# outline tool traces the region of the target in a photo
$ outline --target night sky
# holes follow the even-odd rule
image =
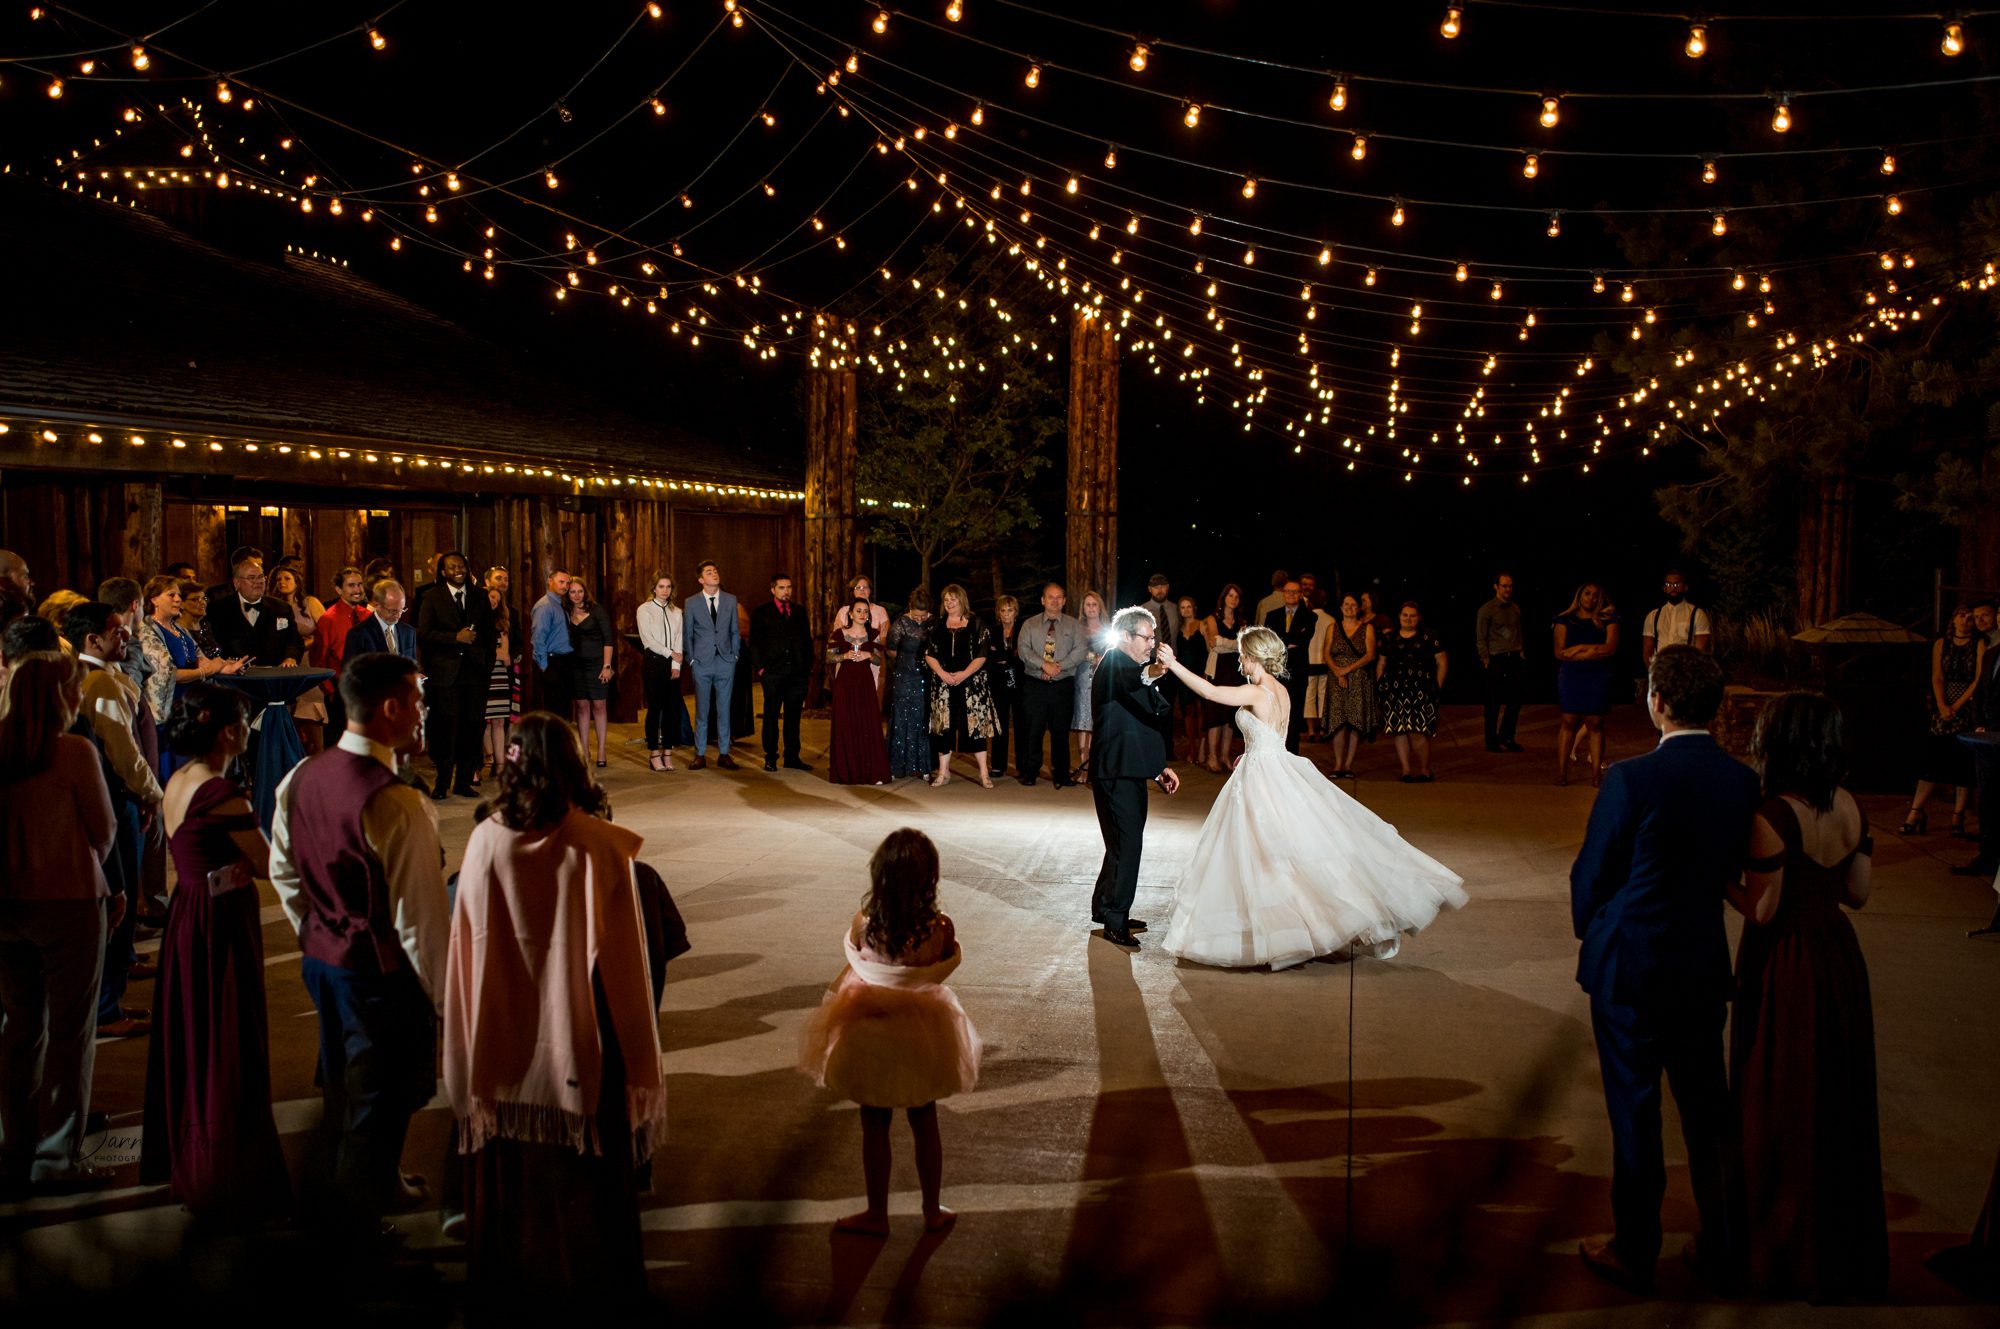
[[[629,409],[792,459],[804,449],[796,401],[810,339],[779,315],[829,307],[865,322],[884,266],[905,274],[929,244],[980,245],[967,215],[991,216],[1122,303],[1125,277],[1198,349],[1128,348],[1121,419],[1121,593],[1159,569],[1206,600],[1228,579],[1259,595],[1273,564],[1423,602],[1449,641],[1464,642],[1496,565],[1515,571],[1532,620],[1559,610],[1582,578],[1600,578],[1634,615],[1652,603],[1660,569],[1683,557],[1651,491],[1700,474],[1686,443],[1653,448],[1616,402],[1634,383],[1611,365],[1642,308],[1658,309],[1649,347],[1683,335],[1711,348],[1768,345],[1742,323],[1765,297],[1728,288],[1727,270],[1765,271],[1794,265],[1828,283],[1870,280],[1856,237],[1914,246],[1989,169],[1977,85],[1846,95],[1838,90],[1984,76],[1980,20],[1957,59],[1940,53],[1938,19],[1707,21],[1707,53],[1689,59],[1687,21],[1534,5],[1471,4],[1456,40],[1440,34],[1441,5],[1076,4],[1046,10],[986,0],[887,7],[829,2],[746,3],[740,28],[718,4],[579,3],[535,10],[413,1],[390,8],[188,2],[192,18],[170,5],[91,4],[31,21],[23,4],[0,15],[0,121],[14,169],[56,178],[55,155],[85,150],[67,169],[177,165],[234,171],[235,191],[207,190],[202,205],[329,254]],[[1861,565],[1861,594],[1894,616],[1924,603],[1923,568]],[[1025,583],[1060,564],[1060,491],[1052,493]],[[629,293],[668,284],[652,317],[601,292],[615,280]],[[1635,235],[1652,256],[1630,304],[1619,300]],[[1833,7],[1762,2],[1756,12],[1823,16]],[[1780,93],[1794,96],[1791,133],[1769,125]],[[199,155],[177,156],[196,128],[182,96],[201,106]],[[1559,124],[1542,127],[1540,93],[1559,97]],[[1885,220],[1879,196],[1893,188],[1911,205]],[[1539,415],[1565,386],[1573,392],[1560,419]],[[1268,388],[1247,433],[1239,404]],[[132,69],[133,36],[143,37],[150,68]],[[1179,381],[1189,363],[1211,369],[1205,385]],[[713,321],[698,350],[690,306]],[[1146,70],[1128,67],[1135,39],[1148,44]],[[883,554],[885,591],[904,566]],[[1035,320],[1068,305],[1052,291]],[[766,359],[740,343],[753,324]],[[822,86],[853,52],[858,69]]]

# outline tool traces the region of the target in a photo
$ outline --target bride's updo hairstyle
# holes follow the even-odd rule
[[[1257,663],[1265,672],[1281,680],[1288,676],[1287,654],[1283,639],[1274,631],[1266,627],[1258,626],[1245,629],[1238,637],[1240,655]]]

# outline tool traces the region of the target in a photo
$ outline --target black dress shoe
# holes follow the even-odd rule
[[[720,769],[729,770],[739,770],[738,764],[725,752],[717,758],[716,764]]]
[[[1033,787],[1036,783],[1035,777],[1020,777],[1018,783],[1024,787]]]
[[[1654,1289],[1654,1271],[1650,1266],[1638,1267],[1628,1264],[1618,1253],[1612,1240],[1585,1239],[1579,1243],[1578,1252],[1581,1259],[1591,1272],[1620,1288],[1638,1295],[1650,1295]]]
[[[469,785],[460,785],[453,788],[452,793],[457,796],[479,798],[479,789]]]
[[[774,772],[778,770],[778,764],[775,758],[766,758],[763,768],[766,772]]]
[[[1128,931],[1115,931],[1107,927],[1103,930],[1102,935],[1108,942],[1125,949],[1136,950],[1140,948],[1141,942]]]
[[[1524,749],[1522,745],[1512,740],[1507,740],[1502,742],[1500,746],[1508,753],[1522,753]]]
[[[1132,933],[1140,933],[1148,930],[1148,924],[1146,920],[1134,917],[1128,917],[1125,931]],[[1093,925],[1102,926],[1106,923],[1102,916],[1093,915]]]
[[[1971,877],[1993,877],[2000,869],[2000,865],[1981,859],[1976,859],[1971,862],[1948,869],[1952,875]]]
[[[814,769],[811,764],[795,757],[786,759],[782,764],[786,769],[810,772]]]
[[[430,793],[430,797],[435,801],[447,801],[451,795],[447,787],[442,784],[438,784]]]
[[[1052,780],[1052,785],[1058,789],[1063,789],[1075,787],[1076,782],[1072,780]]]

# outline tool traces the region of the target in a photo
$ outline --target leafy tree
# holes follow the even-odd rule
[[[891,295],[851,322],[920,329],[891,343],[862,344],[857,471],[858,496],[870,507],[874,539],[888,547],[913,551],[921,567],[921,585],[930,586],[934,569],[949,562],[1002,552],[1021,544],[1040,522],[1030,497],[1035,477],[1051,463],[1044,445],[1063,429],[1057,337],[1043,312],[1050,298],[1001,251],[959,256],[934,247],[911,277],[898,279]]]

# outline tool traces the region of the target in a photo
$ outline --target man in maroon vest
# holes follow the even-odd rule
[[[300,937],[303,979],[319,1013],[320,1073],[337,1217],[356,1231],[372,1231],[383,1214],[423,1200],[421,1178],[413,1189],[398,1169],[410,1119],[434,1094],[436,1019],[442,1001],[449,921],[435,813],[421,793],[396,777],[396,753],[414,748],[423,713],[416,661],[378,652],[348,659],[338,680],[348,724],[338,744],[298,765],[278,788],[272,834],[272,878],[281,902]]]

